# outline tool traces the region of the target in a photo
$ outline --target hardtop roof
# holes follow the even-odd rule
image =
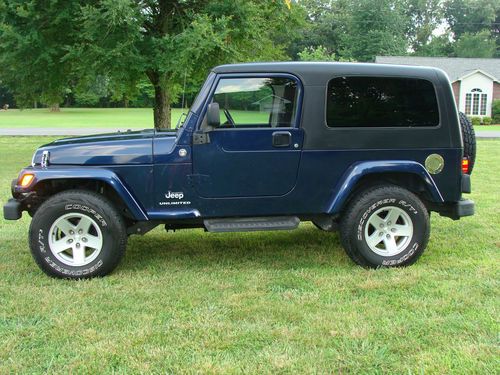
[[[324,62],[260,62],[258,63],[245,63],[221,65],[216,67],[211,70],[215,73],[237,74],[240,73],[287,73],[295,75],[302,79],[303,83],[307,85],[320,84],[324,84],[325,80],[329,80],[335,76],[352,75],[406,76],[433,80],[440,76],[447,76],[444,72],[438,68],[402,65],[367,63]]]

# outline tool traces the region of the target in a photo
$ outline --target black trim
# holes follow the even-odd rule
[[[441,204],[437,205],[433,205],[430,209],[437,212],[442,216],[452,218],[450,219],[457,220],[461,218],[461,217],[472,216],[475,214],[475,203],[471,200],[465,200],[463,199],[457,202]]]
[[[3,212],[5,221],[6,220],[17,220],[21,218],[22,216],[22,209],[21,202],[18,201],[12,198],[8,200],[8,201],[3,207]]]
[[[471,182],[470,175],[466,174],[464,174],[462,175],[461,186],[461,191],[464,193],[471,193]]]

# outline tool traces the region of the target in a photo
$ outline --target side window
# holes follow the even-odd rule
[[[298,90],[296,82],[288,78],[224,78],[219,81],[212,101],[219,104],[221,111],[221,128],[228,127],[235,128],[290,127],[294,125],[296,111]]]
[[[439,122],[439,111],[435,91],[433,85],[430,81],[420,79],[381,77],[364,77],[355,76],[351,77],[340,77],[332,79],[328,84],[326,117],[328,127],[408,127],[437,126]]]

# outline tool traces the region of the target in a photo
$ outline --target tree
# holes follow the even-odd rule
[[[414,54],[418,56],[443,57],[453,56],[454,51],[452,43],[450,39],[450,35],[448,33],[438,36],[432,37],[430,41],[426,44],[421,46],[416,50]]]
[[[349,61],[351,60],[344,59],[337,56],[333,52],[329,52],[325,47],[321,45],[317,47],[307,47],[303,50],[298,53],[299,60],[304,61]]]
[[[74,20],[74,15],[79,6],[77,2],[73,1],[52,0],[48,5],[46,1],[28,1],[0,1],[0,73],[2,81],[14,95],[19,106],[27,106],[39,101],[52,107],[53,110],[58,110],[59,105],[62,101],[72,78],[71,64],[66,63],[65,59],[68,52],[68,46],[72,44],[76,31]]]
[[[214,0],[90,0],[86,1],[66,0],[0,0],[0,58],[2,82],[13,91],[19,104],[40,100],[57,108],[69,91],[85,102],[95,102],[97,93],[107,92],[113,99],[125,102],[138,93],[138,85],[147,79],[154,88],[154,121],[156,127],[170,127],[170,106],[180,93],[185,75],[189,84],[198,83],[206,76],[210,67],[222,63],[280,59],[285,58],[284,50],[289,39],[285,35],[290,33],[298,19],[296,14],[300,7],[293,5],[290,11],[284,1],[253,0],[248,1]],[[100,86],[96,91],[96,79],[106,83],[104,92]]]
[[[489,31],[485,30],[476,34],[466,33],[462,34],[459,40],[455,44],[454,49],[456,57],[466,57],[489,58],[493,57],[495,53],[496,47],[495,41],[491,39]]]
[[[342,35],[346,32],[345,28],[345,24],[349,0],[301,0],[298,4],[301,8],[301,12],[296,13],[303,17],[304,22],[296,34],[297,36],[290,44],[288,52],[290,56],[300,58],[298,54],[307,49],[324,48],[331,53],[338,54],[341,47],[341,41]]]
[[[484,30],[494,31],[495,29],[498,30],[498,25],[495,25],[495,20],[498,16],[500,11],[500,3],[496,0],[448,0],[445,4],[445,17],[457,41],[465,33],[476,34]]]
[[[353,59],[359,61],[373,61],[376,55],[403,55],[407,53],[408,46],[408,42],[405,36],[406,21],[405,16],[401,8],[401,2],[389,0],[352,0],[349,6],[350,12],[347,21],[347,32],[343,34],[341,55],[345,58]]]
[[[434,32],[443,22],[444,12],[442,0],[402,0],[403,7],[407,22],[407,36],[411,49],[417,53],[429,43],[432,41]]]
[[[132,1],[128,0],[102,0],[82,7],[80,38],[70,55],[81,63],[78,70],[81,77],[91,76],[93,72],[110,77],[111,82],[124,82],[124,87],[132,87],[146,75],[154,88],[155,101],[154,110],[154,123],[157,128],[170,128],[170,106],[180,93],[185,75],[192,82],[201,81],[212,66],[222,63],[280,59],[284,58],[284,45],[276,44],[276,34],[283,33],[283,25],[293,29],[293,14],[282,1],[255,0],[251,1],[207,0],[179,0],[175,1],[159,0]]]

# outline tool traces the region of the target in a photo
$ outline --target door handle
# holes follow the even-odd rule
[[[273,147],[289,147],[291,143],[292,136],[290,132],[288,131],[277,131],[272,133],[272,143]]]

